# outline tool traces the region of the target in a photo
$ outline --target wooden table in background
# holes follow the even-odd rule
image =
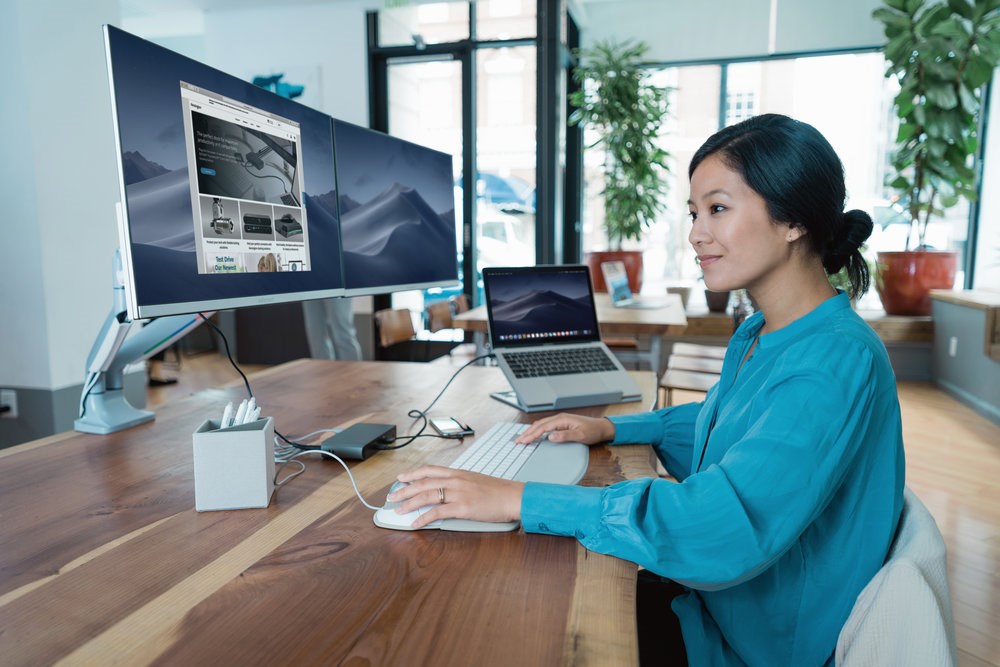
[[[639,358],[658,373],[661,357],[662,341],[665,336],[680,336],[686,331],[688,323],[680,296],[676,294],[666,294],[648,299],[664,305],[660,308],[650,308],[646,309],[618,307],[613,306],[608,293],[594,293],[595,305],[602,338],[621,336],[649,336],[650,341],[649,350],[639,353]],[[453,319],[454,326],[474,333],[478,352],[482,354],[486,347],[488,329],[486,306],[482,305],[460,314]]]
[[[195,511],[191,435],[205,417],[217,417],[226,401],[242,399],[240,387],[231,385],[159,408],[155,422],[107,436],[67,433],[0,451],[0,654],[4,665],[77,664],[287,664],[468,665],[637,664],[634,610],[635,565],[588,552],[572,539],[512,532],[497,534],[392,531],[376,528],[339,463],[306,456],[306,472],[277,490],[267,509],[199,513]],[[250,378],[257,400],[289,438],[360,421],[397,424],[401,434],[409,431],[408,409],[424,407],[449,379],[452,369],[422,363],[300,361],[261,372]],[[495,422],[535,419],[487,397],[507,385],[496,368],[468,368],[459,375],[432,412],[461,418],[482,433]],[[450,463],[465,444],[423,437],[407,447],[350,464],[361,491],[371,504],[381,504],[396,474],[424,462]],[[647,447],[594,447],[585,484],[604,484],[653,473]],[[642,403],[578,410],[591,416],[648,409],[655,401],[655,379],[651,373],[636,373],[645,395]]]

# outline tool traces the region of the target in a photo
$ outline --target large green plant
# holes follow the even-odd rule
[[[896,113],[900,121],[896,143],[891,162],[894,172],[886,181],[898,194],[901,205],[906,209],[910,223],[906,249],[910,249],[915,231],[918,248],[923,247],[928,224],[932,217],[955,205],[961,197],[972,202],[976,197],[976,175],[972,165],[979,146],[978,129],[982,90],[1000,61],[1000,0],[884,0],[885,6],[875,10],[872,15],[883,24],[887,42],[884,52],[889,65],[885,76],[897,78],[901,88],[895,100]]]
[[[653,85],[648,70],[641,65],[641,59],[649,47],[643,42],[626,41],[622,43],[604,42],[576,52],[579,64],[573,69],[573,77],[582,87],[569,96],[570,103],[575,107],[569,121],[594,128],[599,136],[589,147],[603,146],[605,153],[604,178],[605,228],[611,249],[620,249],[623,241],[640,239],[643,232],[665,208],[669,154],[659,145],[658,136],[668,110],[667,89]]]

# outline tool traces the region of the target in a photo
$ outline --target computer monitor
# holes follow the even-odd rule
[[[120,232],[128,314],[133,319],[344,295],[331,117],[110,26],[104,26],[118,154],[122,209]]]
[[[458,285],[457,240],[452,156],[441,152],[372,130],[334,119],[334,134],[346,294],[370,294]]]

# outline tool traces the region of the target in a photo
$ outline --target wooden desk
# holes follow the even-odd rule
[[[688,325],[680,296],[676,294],[667,294],[656,297],[656,301],[663,301],[664,307],[655,309],[623,308],[613,307],[608,293],[595,293],[595,306],[602,337],[626,335],[631,336],[650,336],[649,351],[641,353],[640,359],[648,363],[650,368],[658,373],[660,363],[663,337],[683,335]],[[453,320],[455,326],[474,333],[477,349],[481,355],[486,348],[488,328],[486,306],[482,305],[458,315]]]
[[[388,531],[372,525],[372,512],[359,504],[339,463],[307,456],[306,472],[277,491],[267,509],[198,513],[194,509],[191,434],[204,418],[218,415],[226,401],[241,399],[240,387],[206,391],[159,410],[155,422],[107,436],[67,433],[0,451],[0,654],[4,665],[77,664],[323,664],[432,665],[637,664],[634,616],[634,564],[588,552],[572,539],[522,533],[480,534]],[[287,437],[362,420],[397,424],[403,434],[409,429],[408,409],[424,407],[446,382],[453,369],[420,363],[302,361],[257,373],[251,381],[259,402]],[[496,368],[467,368],[458,377],[436,406],[435,414],[459,416],[483,432],[496,420],[526,421],[528,416],[487,397],[507,384]],[[425,461],[448,464],[464,446],[458,442],[427,438],[351,466],[368,502],[380,505],[397,473]],[[649,447],[594,447],[585,484],[602,484],[651,473]],[[580,410],[592,415],[643,410],[655,401],[655,377],[638,372],[644,403]]]

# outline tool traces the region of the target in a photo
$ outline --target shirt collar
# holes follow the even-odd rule
[[[835,313],[851,307],[850,299],[846,293],[838,289],[838,294],[827,299],[810,312],[779,330],[763,335],[759,333],[765,322],[763,313],[759,311],[750,316],[734,335],[734,338],[751,338],[758,337],[758,348],[766,349],[776,346],[783,346],[811,329],[818,326],[829,317]]]

